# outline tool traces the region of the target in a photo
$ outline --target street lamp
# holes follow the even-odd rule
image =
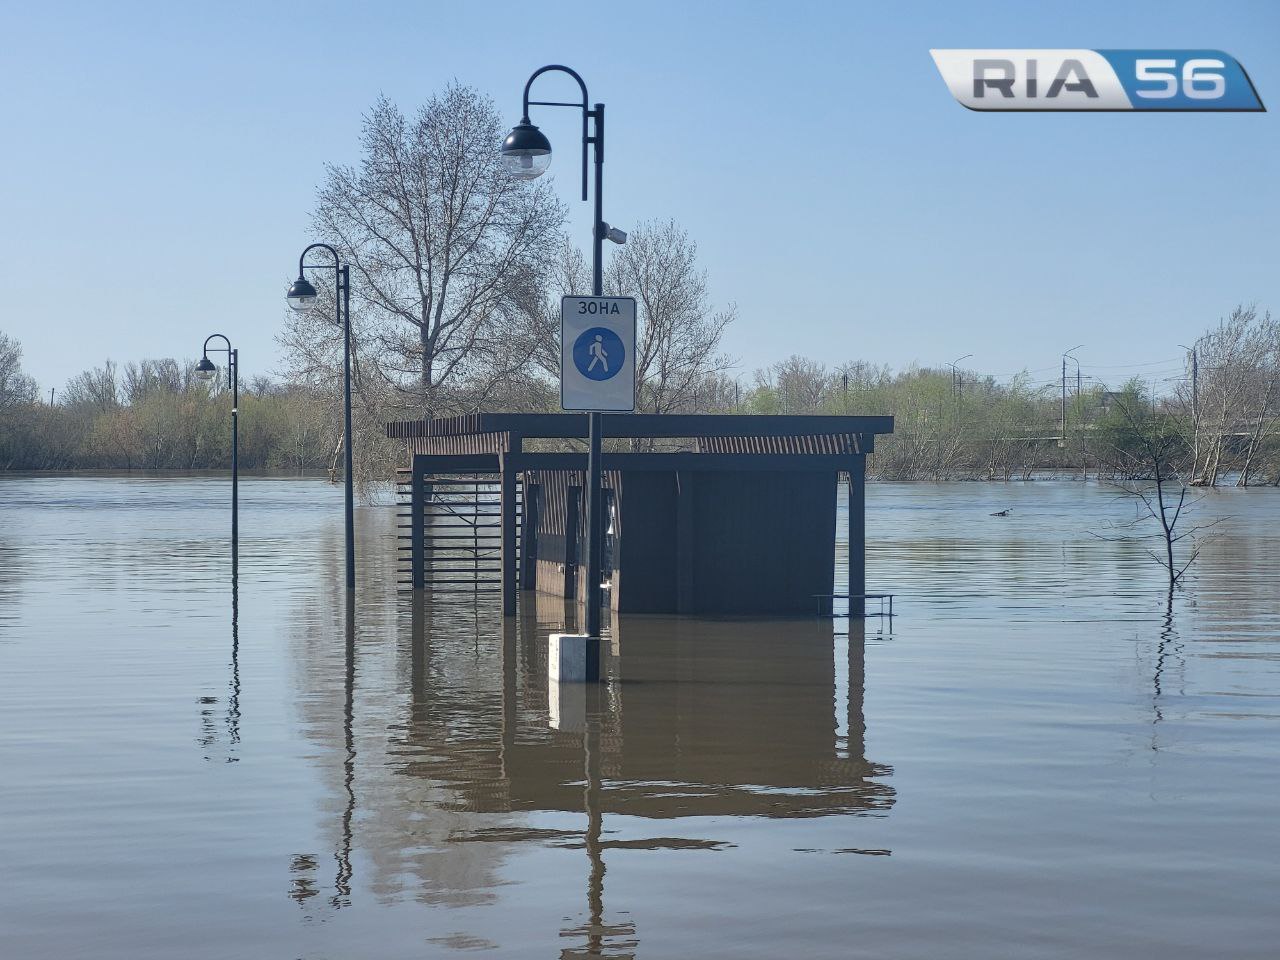
[[[588,145],[593,146],[595,183],[594,198],[592,296],[602,296],[602,249],[605,238],[624,244],[627,234],[604,223],[602,216],[602,183],[604,140],[604,104],[598,103],[590,108],[587,88],[580,74],[566,66],[553,64],[539,68],[529,78],[524,87],[522,117],[503,142],[501,152],[503,166],[512,177],[523,180],[534,180],[548,169],[551,157],[551,146],[547,137],[530,121],[529,106],[556,106],[580,109],[582,118],[582,201],[588,200]],[[600,635],[602,533],[601,512],[601,414],[591,411],[588,415],[589,441],[586,490],[587,532],[586,553],[587,557],[585,634],[597,642]],[[546,72],[564,72],[576,81],[581,92],[581,102],[530,101],[532,83]],[[594,681],[599,675],[599,643],[587,642],[587,678]],[[594,121],[594,132],[589,136],[589,121]]]
[[[317,299],[317,291],[305,275],[307,269],[334,269],[336,278],[335,295],[336,322],[344,330],[344,436],[345,464],[345,516],[346,586],[351,591],[355,586],[355,566],[353,492],[353,446],[351,404],[351,342],[349,265],[343,265],[336,250],[327,244],[314,242],[305,248],[299,258],[298,277],[290,286],[286,295],[290,306],[296,311],[305,312],[313,307]],[[325,249],[333,258],[333,264],[305,264],[306,256],[314,249]]]
[[[232,407],[231,411],[232,435],[231,469],[232,479],[232,555],[234,567],[238,559],[238,360],[238,350],[232,347],[228,338],[221,334],[213,334],[206,338],[202,350],[202,357],[195,369],[195,374],[200,380],[213,381],[218,367],[209,359],[209,342],[219,337],[226,345],[221,348],[213,348],[215,352],[224,352],[228,355],[227,372],[228,387],[232,394]]]

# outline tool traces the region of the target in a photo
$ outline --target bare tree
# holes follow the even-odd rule
[[[1256,306],[1240,306],[1197,341],[1200,375],[1194,397],[1185,388],[1180,392],[1181,407],[1191,412],[1188,420],[1193,455],[1192,484],[1215,487],[1223,474],[1238,471],[1238,482],[1246,486],[1259,448],[1272,431],[1268,428],[1276,421],[1275,400],[1280,349],[1280,329],[1268,314],[1259,316]]]
[[[367,115],[361,141],[363,159],[358,167],[330,165],[313,218],[316,235],[331,241],[353,268],[352,310],[366,406],[376,397],[391,408],[428,417],[474,408],[501,381],[524,368],[536,346],[533,318],[542,306],[544,274],[564,215],[546,184],[517,181],[503,173],[497,147],[502,137],[499,116],[491,101],[473,89],[454,84],[423,106],[411,120],[384,98]],[[316,318],[301,317],[284,334],[295,373],[314,383],[321,368],[332,370],[338,330]],[[333,317],[331,299],[321,298],[316,314]]]
[[[604,293],[608,296],[633,296],[637,302],[637,351],[635,360],[638,410],[654,413],[669,413],[695,409],[710,378],[727,370],[733,363],[721,350],[722,337],[737,312],[733,305],[715,310],[710,301],[707,273],[698,264],[697,246],[684,229],[671,220],[641,223],[633,229],[624,247],[613,253],[604,270]],[[582,253],[571,245],[563,243],[549,285],[554,294],[540,320],[537,363],[551,377],[558,376],[560,359],[560,295],[580,295],[590,289],[590,273]]]
[[[1102,539],[1128,541],[1147,539],[1142,533],[1129,533],[1149,521],[1155,522],[1160,547],[1147,553],[1166,570],[1170,589],[1177,584],[1197,558],[1204,543],[1204,532],[1216,525],[1220,519],[1192,525],[1187,522],[1188,512],[1201,498],[1188,499],[1188,486],[1182,481],[1178,465],[1187,458],[1186,436],[1175,420],[1147,402],[1140,384],[1132,383],[1113,399],[1113,417],[1102,425],[1102,449],[1100,460],[1110,466],[1111,478],[1107,482],[1123,496],[1139,504],[1139,515],[1116,535],[1097,535]]]
[[[709,374],[725,371],[732,363],[719,347],[725,330],[735,317],[735,307],[713,310],[709,299],[707,273],[698,266],[696,244],[675,221],[638,223],[624,248],[610,260],[608,285],[619,295],[636,296],[640,332],[636,362],[637,409],[654,413],[674,412],[693,404],[697,385]]]
[[[0,411],[23,404],[35,402],[38,390],[35,380],[24,373],[21,366],[22,348],[18,341],[0,332]]]
[[[70,407],[78,407],[100,411],[109,411],[120,405],[117,365],[109,359],[104,365],[81,373],[67,382],[63,392],[61,402]]]
[[[771,399],[772,412],[786,414],[810,414],[819,412],[831,386],[831,378],[823,364],[795,355],[755,372],[755,386]]]

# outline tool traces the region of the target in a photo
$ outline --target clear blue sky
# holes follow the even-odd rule
[[[953,103],[927,52],[932,47],[1219,48],[1240,60],[1271,111],[1280,111],[1280,4],[1272,2],[873,3],[465,3],[15,3],[6,5],[0,55],[5,137],[0,155],[0,329],[24,342],[27,368],[46,390],[90,365],[153,356],[195,357],[207,332],[226,332],[240,345],[245,376],[280,368],[275,335],[323,163],[354,160],[361,115],[382,92],[409,110],[454,78],[490,93],[515,122],[523,80],[538,65],[561,61],[577,68],[609,112],[605,218],[624,228],[644,218],[675,217],[697,238],[717,301],[736,301],[741,316],[726,343],[744,371],[795,352],[820,359],[935,364],[971,352],[973,369],[1004,376],[1026,367],[1052,375],[1062,350],[1081,342],[1086,373],[1177,372],[1178,347],[1241,300],[1280,309],[1280,114],[975,114]],[[564,148],[553,165],[578,237],[587,238],[586,206],[575,198],[575,154]],[[541,118],[553,142],[568,147],[577,134],[569,111]]]

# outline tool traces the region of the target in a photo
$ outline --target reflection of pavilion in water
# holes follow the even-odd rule
[[[887,767],[864,759],[862,621],[854,621],[854,636],[835,635],[831,619],[772,622],[626,618],[604,661],[613,683],[574,688],[583,711],[555,730],[547,682],[546,634],[562,628],[563,602],[542,597],[537,619],[490,620],[469,604],[414,604],[408,630],[398,629],[394,667],[381,659],[389,644],[349,641],[347,687],[356,703],[306,718],[309,734],[335,747],[329,766],[341,776],[331,809],[339,893],[350,890],[352,858],[372,873],[353,882],[379,896],[411,895],[424,902],[463,907],[493,902],[502,886],[501,865],[521,844],[534,843],[588,849],[590,920],[572,934],[625,939],[629,925],[602,926],[603,854],[611,848],[714,848],[723,837],[686,835],[693,824],[671,822],[696,816],[702,832],[718,817],[818,817],[832,815],[883,815],[895,801]],[[611,839],[607,817],[620,814],[641,819],[628,821],[628,832],[644,831],[643,820],[666,821],[652,839]],[[587,814],[586,829],[549,829],[539,813]],[[368,689],[375,677],[394,669],[394,689]],[[333,696],[306,696],[306,706],[338,706]],[[330,661],[337,675],[316,679],[337,694],[341,667]],[[321,866],[307,883],[330,884]]]
[[[831,619],[763,622],[630,618],[621,625],[607,661],[614,682],[598,694],[604,812],[659,819],[698,816],[800,817],[884,811],[893,803],[893,790],[879,780],[892,771],[864,759],[863,636],[836,637]],[[550,729],[545,636],[557,621],[509,623],[501,650],[503,688],[500,700],[459,698],[458,692],[439,688],[429,614],[423,613],[415,625],[411,682],[413,722],[407,730],[402,773],[454,785],[457,808],[481,812],[582,810],[582,728]],[[576,686],[568,694],[591,692]]]

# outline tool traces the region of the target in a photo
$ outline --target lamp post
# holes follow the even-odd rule
[[[209,342],[219,337],[226,345],[222,348],[213,348],[215,352],[225,352],[228,358],[227,367],[228,386],[232,394],[231,424],[232,428],[231,468],[232,480],[232,553],[233,571],[238,559],[238,350],[233,348],[228,338],[221,334],[213,334],[206,338],[202,350],[202,357],[195,369],[196,377],[210,382],[216,374],[217,367],[209,358]]]
[[[531,180],[543,175],[551,162],[551,146],[548,139],[530,120],[529,106],[558,106],[580,109],[582,118],[582,201],[588,200],[588,145],[593,146],[594,194],[592,296],[602,296],[602,261],[603,241],[607,238],[618,243],[625,242],[625,233],[611,228],[602,218],[602,182],[604,143],[604,104],[590,106],[586,84],[577,72],[566,66],[553,64],[541,67],[530,76],[524,87],[522,118],[502,143],[501,153],[507,172],[516,179]],[[595,640],[600,636],[602,532],[601,513],[601,418],[600,412],[588,412],[588,459],[586,484],[587,544],[585,635]],[[577,81],[582,97],[580,102],[530,101],[530,91],[535,79],[547,72],[563,72]],[[598,644],[588,643],[587,679],[598,679]],[[594,121],[594,130],[589,134],[589,121]]]
[[[347,589],[352,591],[355,586],[355,565],[353,495],[353,446],[351,404],[351,357],[350,282],[349,265],[341,264],[337,251],[326,243],[313,243],[305,248],[299,258],[298,278],[291,284],[286,294],[290,307],[302,313],[314,306],[317,296],[316,288],[304,277],[307,269],[332,269],[336,272],[335,301],[336,322],[344,330],[344,407],[345,497],[345,568]],[[333,259],[333,264],[305,264],[307,254],[315,249],[327,250]]]

